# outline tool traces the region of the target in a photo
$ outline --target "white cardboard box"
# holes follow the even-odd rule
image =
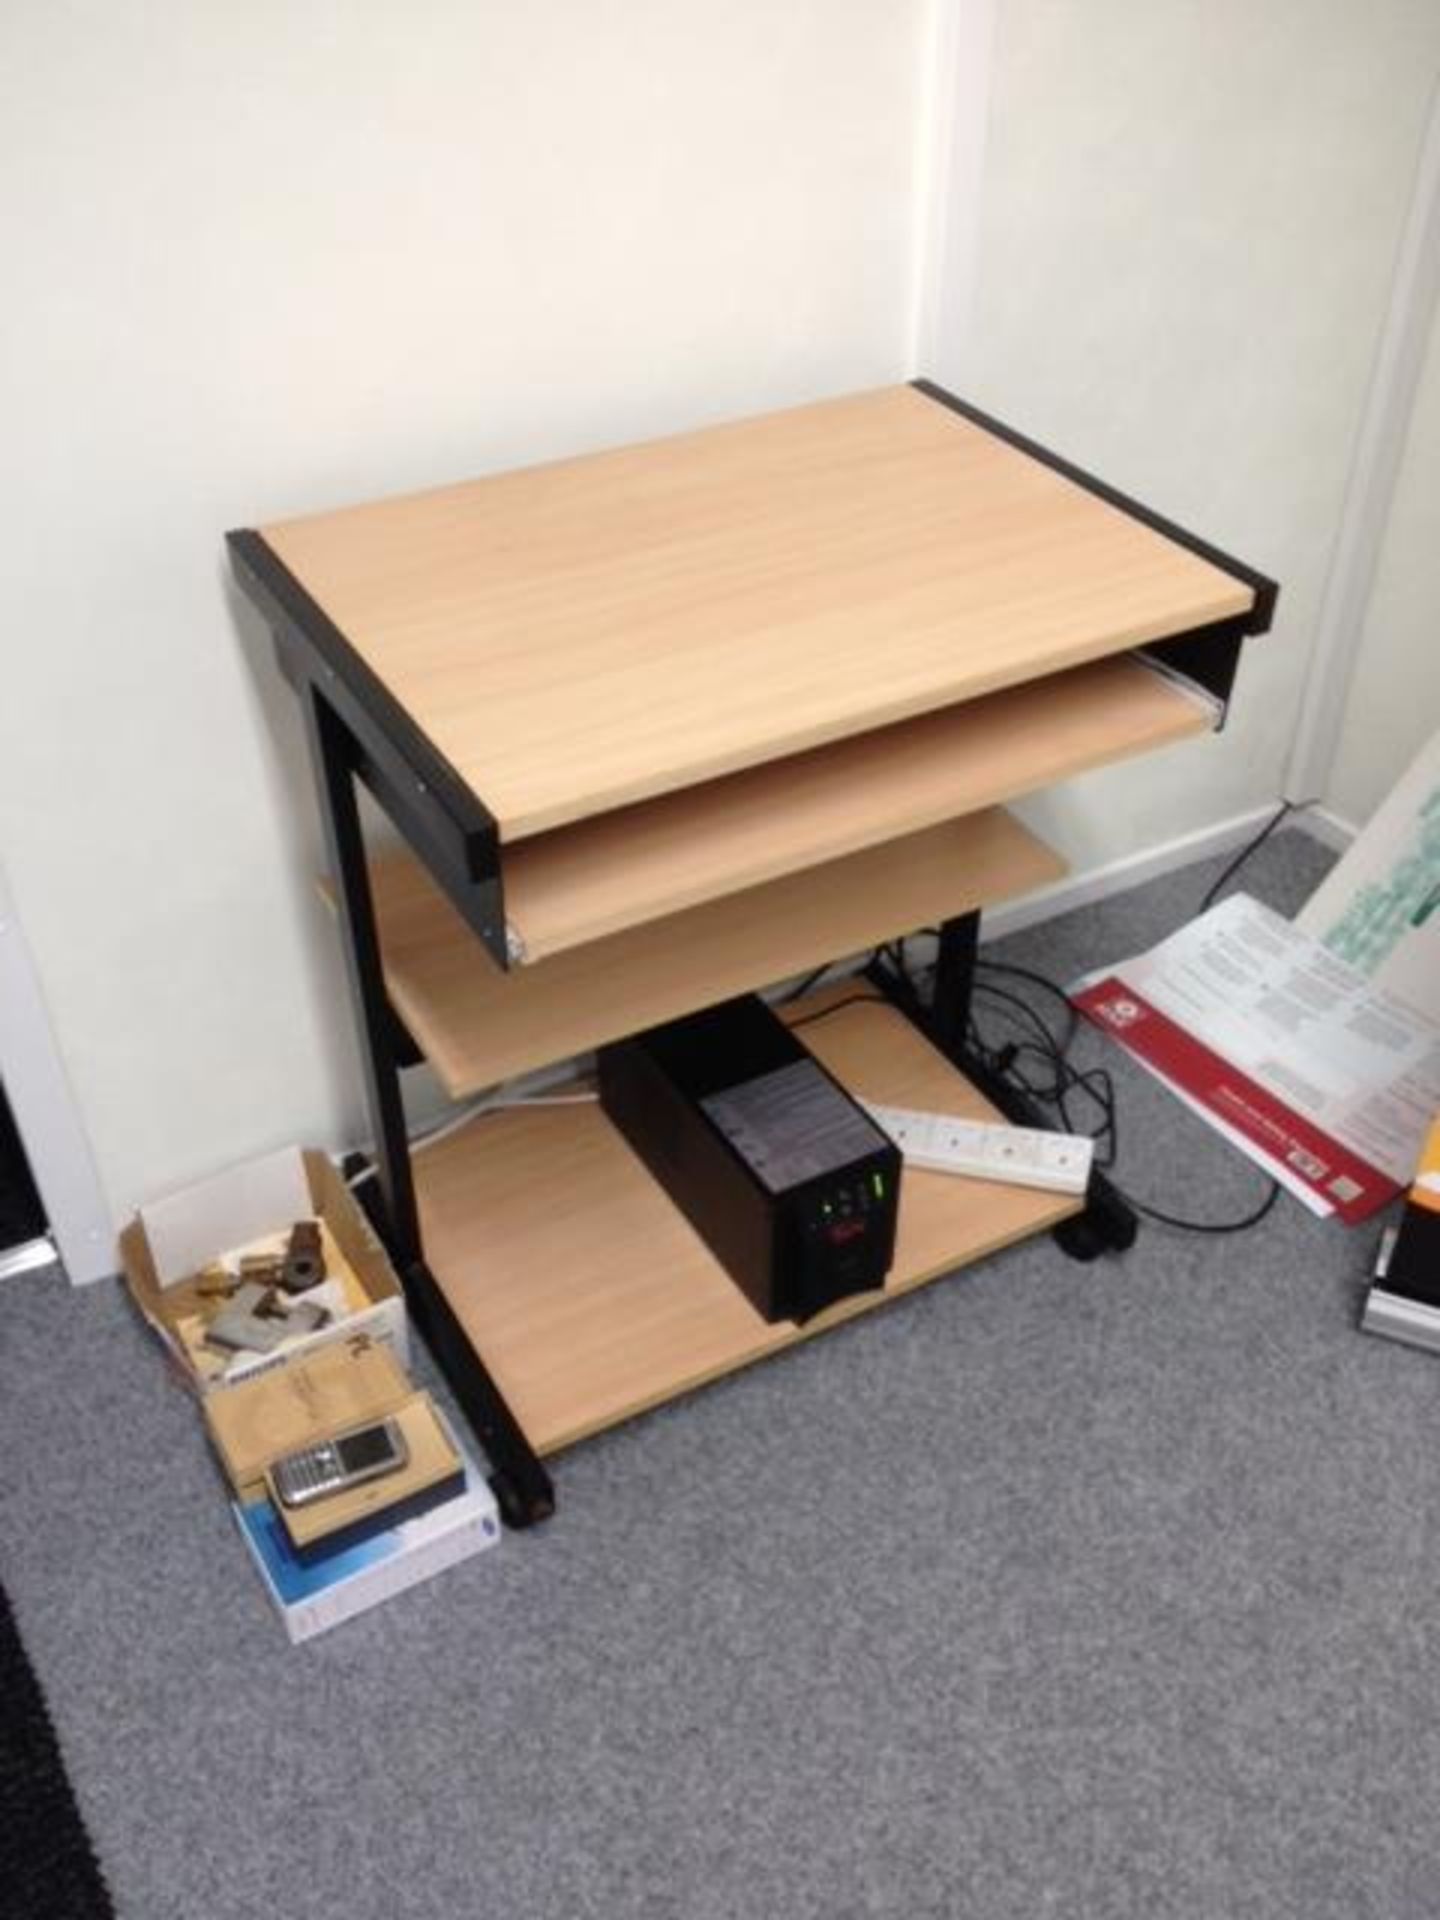
[[[400,1283],[372,1227],[326,1155],[291,1146],[230,1169],[144,1207],[120,1236],[121,1261],[129,1291],[189,1386],[201,1397],[360,1333],[391,1348],[403,1368],[409,1367],[408,1322]],[[223,1375],[207,1373],[196,1343],[196,1276],[201,1268],[225,1252],[283,1232],[301,1217],[319,1218],[329,1250],[342,1258],[356,1305],[314,1334],[297,1337],[272,1354],[238,1354],[226,1364]]]

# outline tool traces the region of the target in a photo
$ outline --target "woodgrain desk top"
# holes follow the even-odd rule
[[[1253,589],[913,387],[885,388],[651,443],[263,527],[264,539],[499,821],[508,841],[1248,611]]]

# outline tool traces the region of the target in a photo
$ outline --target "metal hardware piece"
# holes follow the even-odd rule
[[[279,1256],[270,1254],[242,1255],[239,1263],[238,1284],[254,1283],[263,1288],[273,1290],[282,1283],[282,1264]]]
[[[287,1294],[296,1294],[318,1285],[327,1275],[319,1223],[314,1220],[300,1220],[292,1227],[282,1263],[279,1284]]]

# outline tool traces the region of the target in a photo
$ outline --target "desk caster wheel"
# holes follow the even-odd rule
[[[1084,1263],[1092,1262],[1107,1250],[1107,1242],[1097,1226],[1088,1215],[1083,1213],[1058,1224],[1052,1231],[1053,1240],[1069,1258]]]
[[[1138,1218],[1131,1206],[1103,1175],[1093,1173],[1084,1209],[1080,1214],[1062,1222],[1052,1230],[1056,1242],[1068,1256],[1082,1262],[1090,1262],[1106,1251],[1123,1252],[1133,1245],[1138,1231]]]

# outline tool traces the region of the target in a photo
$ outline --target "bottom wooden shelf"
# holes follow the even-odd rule
[[[802,1329],[763,1322],[596,1105],[514,1108],[485,1116],[416,1157],[415,1171],[428,1264],[538,1452],[553,1452],[1050,1226],[1079,1209],[1066,1197],[908,1169],[903,1179],[896,1261],[884,1291],[851,1297]],[[878,1101],[992,1119],[1000,1116],[888,1002],[856,1001],[805,1028],[806,1043],[853,1091]],[[825,990],[782,1011],[801,1019],[860,990],[853,984]]]

